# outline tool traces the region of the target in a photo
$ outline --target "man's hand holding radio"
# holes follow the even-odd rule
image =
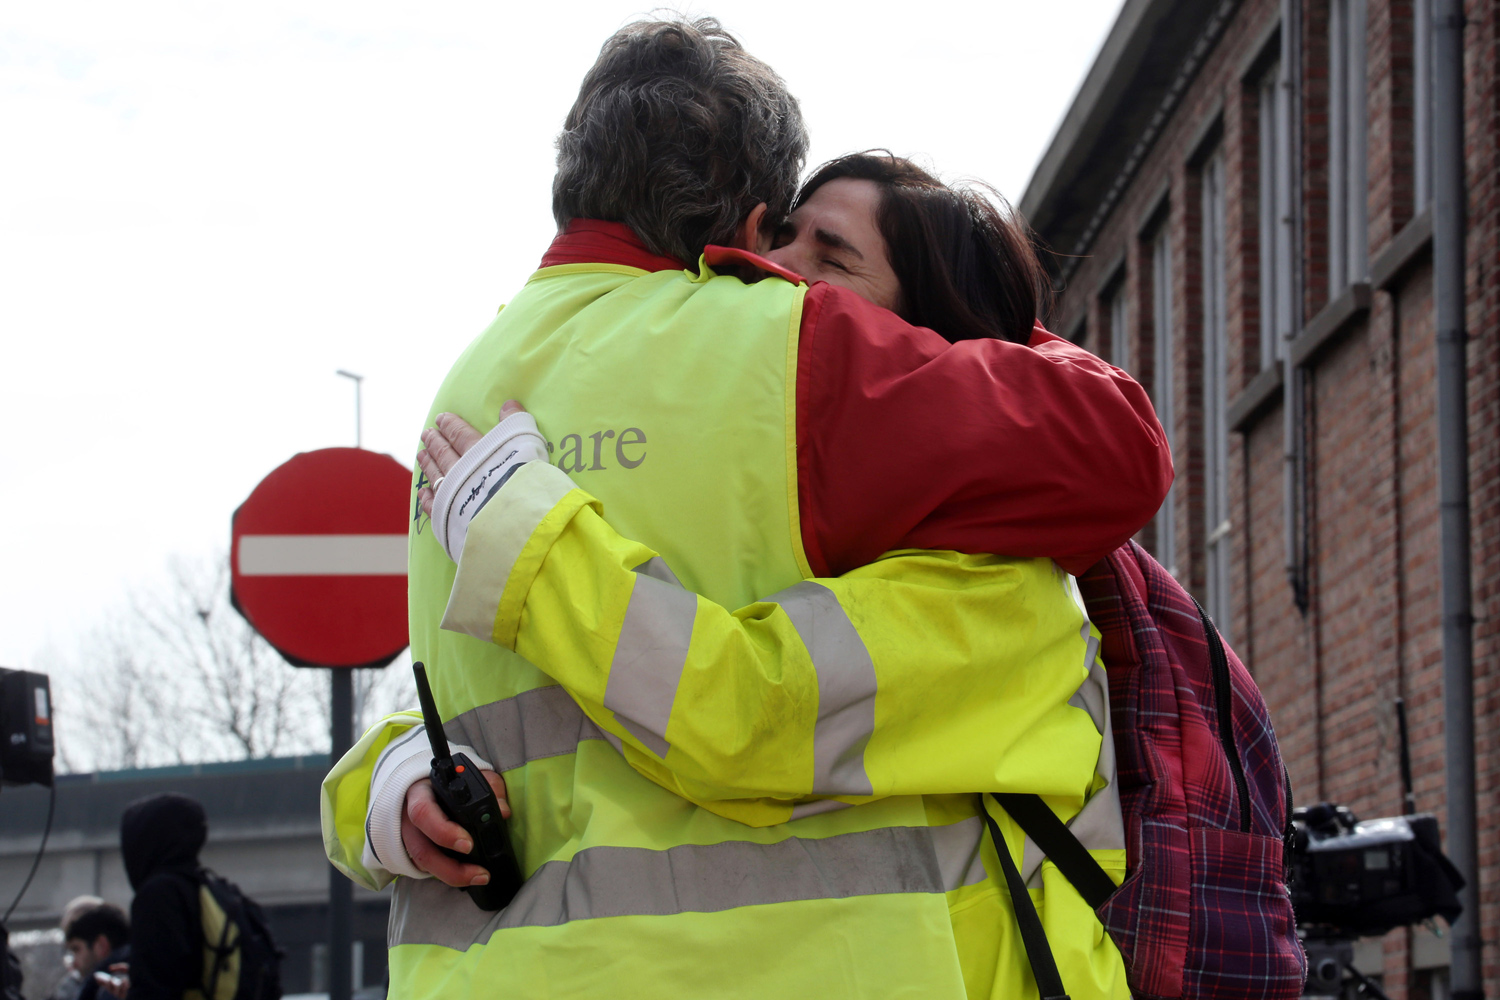
[[[500,412],[500,424],[486,436],[454,414],[439,414],[434,427],[424,431],[417,460],[430,485],[423,485],[418,494],[422,510],[433,518],[434,535],[455,561],[461,551],[467,524],[519,464],[533,460],[546,461],[545,443],[521,403],[507,400]],[[475,847],[469,831],[446,815],[427,777],[408,787],[401,815],[400,838],[413,866],[456,888],[488,885],[491,874],[479,865],[462,862],[443,852],[445,848],[465,855]],[[504,779],[495,771],[480,769],[497,799],[503,819],[511,817]],[[440,488],[450,473],[455,477],[446,490]],[[460,461],[473,450],[469,463]],[[435,504],[443,508],[434,513]]]
[[[489,882],[489,873],[479,865],[462,863],[443,853],[443,847],[467,854],[473,847],[472,839],[464,828],[446,817],[432,789],[431,780],[423,778],[411,786],[407,792],[401,830],[403,844],[414,865],[448,885],[460,888],[471,885],[483,885]],[[511,815],[503,778],[494,771],[482,770],[499,803],[502,815],[507,821]]]

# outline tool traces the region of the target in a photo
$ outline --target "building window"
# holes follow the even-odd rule
[[[1329,27],[1329,262],[1330,298],[1338,295],[1351,283],[1365,279],[1368,269],[1367,212],[1366,69],[1365,62],[1366,0],[1331,0]]]
[[[1067,334],[1066,339],[1075,344],[1082,346],[1088,334],[1087,320],[1087,316],[1080,316],[1074,323],[1069,333]]]
[[[1204,418],[1204,519],[1206,572],[1205,607],[1227,640],[1229,635],[1230,537],[1227,389],[1226,235],[1225,161],[1222,150],[1214,153],[1205,163],[1201,176],[1202,210],[1203,396]]]
[[[1422,992],[1410,991],[1419,996],[1424,995],[1431,1000],[1450,1000],[1451,995],[1450,980],[1450,971],[1448,967],[1414,970],[1414,986]]]
[[[1415,0],[1413,7],[1414,26],[1413,39],[1413,155],[1414,169],[1413,212],[1420,213],[1430,204],[1432,193],[1432,61],[1432,0]]]
[[[1107,349],[1110,363],[1123,370],[1130,370],[1128,355],[1128,319],[1126,285],[1122,274],[1121,279],[1115,281],[1106,305],[1107,325]]]
[[[1175,459],[1172,338],[1172,276],[1169,226],[1164,223],[1151,243],[1152,271],[1151,275],[1153,352],[1153,403],[1166,435],[1168,446]],[[1176,561],[1174,507],[1175,486],[1169,492],[1156,517],[1156,558],[1174,577],[1179,573]]]
[[[1278,65],[1274,65],[1262,76],[1258,85],[1259,105],[1259,163],[1260,333],[1261,369],[1269,369],[1284,356],[1294,317],[1292,231],[1292,169],[1290,91]]]

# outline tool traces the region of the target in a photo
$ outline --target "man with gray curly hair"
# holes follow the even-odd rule
[[[557,171],[553,185],[553,212],[562,233],[576,220],[606,220],[623,224],[654,253],[691,263],[711,244],[728,244],[760,203],[766,206],[762,217],[777,223],[789,213],[809,143],[798,103],[771,68],[748,54],[715,20],[704,19],[689,23],[669,21],[643,22],[625,27],[609,39],[585,79],[557,142]]]
[[[968,794],[874,796],[863,756],[896,734],[934,722],[923,693],[879,680],[884,651],[814,578],[840,575],[893,548],[910,528],[866,499],[864,510],[818,508],[820,455],[853,450],[880,480],[900,479],[902,458],[818,408],[833,384],[864,394],[864,360],[879,356],[919,396],[953,395],[903,343],[931,335],[844,288],[804,280],[757,255],[789,211],[808,145],[799,107],[781,79],[710,18],[631,23],[604,43],[560,134],[552,203],[560,231],[529,281],[463,354],[437,393],[422,440],[432,449],[439,417],[462,416],[496,447],[453,471],[441,516],[422,516],[431,485],[420,467],[415,478],[408,575],[412,658],[424,662],[452,749],[469,755],[495,787],[526,882],[501,911],[484,911],[456,888],[487,884],[490,873],[472,862],[473,834],[446,819],[427,780],[431,760],[418,715],[403,712],[374,726],[324,781],[324,834],[331,862],[375,891],[392,882],[390,988],[392,996],[641,997],[904,997],[1022,995],[1033,990],[984,848],[984,827]],[[1151,516],[1166,484],[1140,471],[1159,444],[1149,406],[1130,379],[1059,341],[1050,354],[998,339],[952,360],[977,369],[986,463],[1006,468],[1004,492],[967,491],[963,510],[936,504],[923,524],[983,513],[1013,532],[982,550],[1053,556],[1077,573]],[[570,565],[579,613],[600,599],[625,623],[569,629],[580,663],[615,645],[600,702],[583,702],[516,652],[506,610],[540,576],[533,540],[563,526],[567,505],[601,508],[622,534],[662,554],[632,561],[631,588],[618,594],[561,543],[545,561]],[[734,609],[765,599],[794,624],[802,660],[784,675],[726,674],[703,686],[684,677],[699,603],[695,594]],[[732,771],[762,765],[769,734],[815,722],[803,756],[715,786],[716,775],[693,771],[692,743],[713,740]],[[1061,489],[1094,505],[1068,536],[1076,551],[1024,552],[1038,500]],[[1111,452],[1039,461],[1008,457],[1016,440],[1056,432],[1057,440],[1112,441]],[[904,630],[902,646],[938,652],[946,640],[908,606],[865,615]],[[1081,774],[1090,781],[1103,729],[1055,698],[1082,739]],[[519,534],[479,514],[508,478],[506,511],[528,523]],[[943,441],[918,412],[903,415],[922,441]],[[751,283],[728,272],[742,266],[771,276]],[[1055,591],[1058,577],[1047,562],[1040,585]],[[808,787],[788,796],[745,788]]]

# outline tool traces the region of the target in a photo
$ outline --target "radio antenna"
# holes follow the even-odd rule
[[[433,753],[434,760],[445,760],[452,756],[427,678],[424,664],[419,661],[412,665],[424,724]]]
[[[1404,815],[1412,815],[1416,813],[1411,766],[1407,720],[1403,698],[1397,697],[1394,704],[1398,724],[1399,744],[1399,761],[1402,786],[1402,809]]]

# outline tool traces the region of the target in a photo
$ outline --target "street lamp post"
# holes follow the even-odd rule
[[[362,383],[364,376],[342,369],[338,369],[335,374],[353,380],[355,387],[356,434],[356,448],[362,448]]]
[[[329,919],[328,984],[329,1000],[351,1000],[353,983],[353,887],[349,879],[330,865],[329,876]],[[347,752],[353,741],[353,670],[348,668],[330,669],[330,767]],[[340,368],[335,374],[355,382],[356,448],[362,448],[362,376]]]

